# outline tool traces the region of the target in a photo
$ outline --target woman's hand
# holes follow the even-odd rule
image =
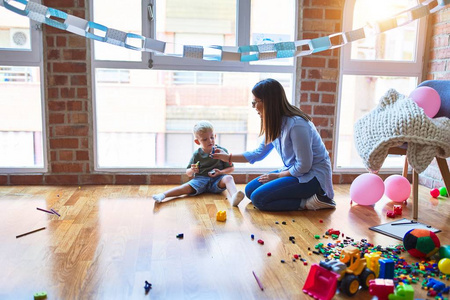
[[[222,160],[222,161],[227,162],[229,161],[229,154],[220,149],[216,148],[214,154],[211,155],[212,158]]]
[[[279,173],[269,173],[267,174],[261,175],[258,179],[259,182],[262,183],[266,183],[276,179],[279,178]]]

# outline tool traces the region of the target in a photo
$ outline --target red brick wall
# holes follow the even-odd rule
[[[90,42],[82,37],[44,25],[44,53],[46,122],[48,158],[48,172],[44,174],[23,174],[19,175],[9,174],[0,175],[0,185],[39,184],[68,184],[72,185],[95,184],[180,184],[186,180],[185,175],[163,174],[127,174],[94,172],[92,95],[90,57]],[[302,109],[311,114],[328,150],[332,153],[335,134],[336,106],[339,76],[339,49],[334,49],[307,56],[299,60],[297,75],[298,100]],[[344,0],[299,0],[299,39],[317,38],[341,31]],[[449,78],[449,55],[448,38],[450,14],[448,9],[432,16],[433,36],[429,67],[429,78]],[[85,19],[89,18],[88,0],[44,0],[43,5],[55,8]],[[334,183],[351,183],[358,174],[333,174]],[[246,183],[256,175],[236,174],[236,183]]]
[[[297,72],[297,86],[301,109],[312,116],[314,122],[330,154],[332,160],[333,145],[335,132],[334,127],[336,119],[336,106],[338,97],[339,73],[339,61],[340,51],[338,47],[337,49],[329,50],[306,56],[300,57]],[[298,39],[312,39],[330,35],[337,32],[341,32],[342,28],[342,19],[344,4],[344,0],[303,0],[299,9],[299,34]],[[349,183],[355,176],[348,176],[344,177],[339,174],[334,174],[333,180],[337,183],[341,182],[345,182]]]
[[[48,26],[44,26],[44,69],[46,89],[47,127],[48,167],[49,171],[44,177],[44,182],[48,184],[76,184],[95,183],[95,177],[90,173],[93,161],[92,144],[92,113],[91,103],[92,96],[91,87],[89,47],[89,41],[83,37]],[[84,19],[89,16],[85,0],[46,0],[42,3],[49,7],[53,7]],[[101,176],[101,181],[108,183],[108,177]]]
[[[429,40],[427,44],[429,46],[427,55],[428,59],[426,79],[429,80],[435,79],[442,80],[450,80],[450,6],[434,14],[429,17],[428,28],[429,26]],[[444,186],[441,174],[435,160],[424,172],[420,174],[419,179],[420,184],[432,188],[436,188]],[[447,163],[450,167],[450,159],[447,159]]]

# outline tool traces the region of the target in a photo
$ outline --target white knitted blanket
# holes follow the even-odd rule
[[[369,113],[357,121],[354,126],[355,134],[355,142],[357,150],[367,168],[372,171],[379,171],[388,153],[388,149],[392,147],[400,146],[407,142],[407,158],[410,165],[419,173],[423,172],[436,156],[444,158],[450,157],[450,119],[445,117],[430,119],[424,112],[412,99],[400,94],[394,89],[390,89],[386,93],[380,100],[379,105]]]

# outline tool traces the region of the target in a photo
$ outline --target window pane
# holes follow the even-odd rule
[[[2,7],[0,7],[0,49],[15,50],[13,49],[27,50],[31,49],[30,22],[29,17],[21,16]]]
[[[357,152],[354,144],[353,127],[357,120],[368,113],[378,105],[379,99],[391,88],[395,88],[400,94],[409,95],[416,86],[417,82],[417,77],[401,77],[369,76],[343,75],[341,102],[339,114],[339,139],[337,153],[337,167],[342,168],[350,167],[351,168],[364,167],[362,160]],[[402,167],[404,159],[398,156],[389,157],[385,160],[384,167]]]
[[[364,39],[353,42],[352,45],[351,58],[358,60],[381,60],[404,61],[415,61],[416,45],[418,22],[416,21],[408,24],[385,32],[377,35],[368,37]],[[418,4],[416,0],[397,0],[399,1],[385,0],[376,1],[368,0],[356,0],[353,16],[353,29],[358,29],[373,21],[379,21],[387,17],[393,16],[405,10],[413,7]]]
[[[189,1],[181,0],[157,0],[156,5],[156,39],[167,42],[165,53],[183,55],[183,45],[195,45],[204,46],[217,45],[236,46],[236,0],[193,0]],[[215,54],[212,49],[205,49],[205,55],[211,54]]]
[[[185,168],[188,163],[194,149],[199,147],[193,143],[192,128],[196,122],[203,119],[209,120],[214,124],[219,144],[233,152],[239,152],[256,148],[260,125],[260,118],[251,107],[252,96],[251,89],[258,80],[270,77],[279,80],[285,88],[287,95],[292,95],[292,74],[206,72],[181,72],[177,71],[96,69],[96,107],[97,161],[100,168],[128,167],[133,168],[161,168],[168,167]],[[274,152],[271,157],[253,166],[260,168],[281,164],[278,154]],[[181,85],[178,80],[182,74],[186,78]],[[249,167],[249,165],[240,164],[235,167]],[[112,78],[125,78],[126,80],[112,80]],[[134,157],[128,159],[129,154]]]
[[[43,168],[42,114],[41,91],[40,76],[40,69],[37,67],[12,67],[0,66],[0,159],[0,168],[8,168],[12,167],[23,168]]]
[[[93,10],[94,22],[98,23],[107,27],[129,33],[142,34],[141,0],[129,0],[125,1],[113,0],[93,0]],[[141,61],[142,52],[133,50],[122,47],[109,44],[104,42],[94,41],[94,57],[96,60],[129,61]],[[94,30],[94,34],[104,37],[106,32]]]
[[[251,0],[251,45],[284,42],[295,40],[295,0],[289,0],[277,1],[275,6],[273,0]],[[277,65],[293,65],[293,58],[286,58],[284,59],[280,59],[252,62],[252,64]]]

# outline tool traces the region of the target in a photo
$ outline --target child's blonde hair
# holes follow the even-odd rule
[[[194,136],[197,136],[198,133],[203,133],[209,130],[213,131],[214,129],[213,125],[209,121],[203,120],[201,121],[200,121],[194,125],[193,132]]]

